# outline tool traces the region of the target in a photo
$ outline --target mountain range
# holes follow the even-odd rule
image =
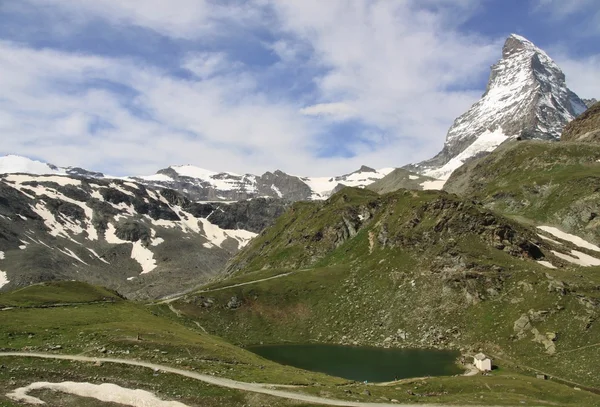
[[[292,202],[325,200],[345,187],[367,188],[378,193],[388,193],[403,188],[418,190],[441,189],[457,168],[470,168],[464,165],[494,151],[499,145],[526,139],[558,140],[563,127],[572,119],[586,110],[586,103],[566,87],[564,74],[545,53],[523,37],[511,35],[504,45],[501,60],[493,66],[486,92],[472,108],[456,120],[450,129],[442,152],[431,160],[404,168],[386,168],[378,170],[365,166],[349,174],[327,177],[307,177],[290,175],[278,170],[259,175],[209,171],[192,165],[174,165],[147,176],[113,177],[91,169],[58,166],[14,155],[0,157],[0,197],[0,289],[9,289],[51,279],[79,279],[113,288],[132,298],[154,298],[184,291],[219,276],[236,253],[286,211]],[[585,113],[581,118],[593,127],[592,113]],[[452,190],[456,190],[457,181],[452,181]]]

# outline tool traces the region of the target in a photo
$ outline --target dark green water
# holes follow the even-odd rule
[[[333,345],[269,345],[248,347],[248,350],[268,359],[279,363],[296,367],[311,371],[315,371],[352,380],[374,382],[382,382],[411,377],[454,375],[463,372],[455,365],[455,360],[459,356],[458,352],[448,351],[413,349],[390,349]]]

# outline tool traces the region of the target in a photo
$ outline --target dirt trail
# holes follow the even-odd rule
[[[241,283],[239,283],[217,288],[194,291],[193,294],[198,294],[219,291],[242,286],[254,284],[270,280],[284,277],[302,270],[298,270],[280,274],[273,276],[255,280]],[[159,301],[155,304],[169,304],[183,297],[189,293],[184,294],[179,294]]]
[[[356,402],[331,399],[305,394],[276,389],[272,388],[277,385],[269,384],[249,383],[197,373],[168,366],[134,360],[115,358],[100,358],[72,355],[64,355],[37,353],[15,352],[0,352],[0,357],[28,357],[52,359],[67,360],[94,363],[98,361],[102,362],[144,367],[155,370],[159,370],[187,377],[214,385],[232,389],[264,394],[276,397],[322,405],[354,407],[414,407],[416,404],[384,403]],[[455,405],[427,404],[422,404],[417,404],[422,407],[459,407]],[[469,407],[478,407],[471,404]]]

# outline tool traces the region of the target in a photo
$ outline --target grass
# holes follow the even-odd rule
[[[592,143],[526,141],[509,144],[481,159],[470,163],[458,169],[447,182],[444,189],[471,199],[477,199],[500,213],[529,220],[536,224],[549,223],[593,241],[600,242],[600,230],[593,214],[597,212],[600,195],[597,186],[600,181],[600,146]]]
[[[61,304],[119,301],[123,298],[114,292],[103,287],[95,286],[80,282],[57,281],[57,282],[42,283],[33,285],[20,289],[6,293],[0,293],[0,308],[5,307],[40,307]]]

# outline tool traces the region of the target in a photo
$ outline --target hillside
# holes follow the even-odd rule
[[[464,165],[453,174],[444,186],[444,190],[472,199],[478,200],[486,207],[507,215],[535,224],[549,224],[568,232],[576,234],[597,244],[600,243],[600,229],[597,216],[600,210],[600,146],[589,143],[564,142],[556,143],[537,141],[515,141],[500,148],[488,156]]]
[[[418,174],[401,168],[397,168],[383,178],[370,184],[366,188],[379,194],[383,194],[396,191],[400,189],[427,190],[439,190],[443,186],[443,182],[430,177]]]
[[[153,188],[129,181],[100,179],[65,175],[0,174],[0,290],[8,290],[40,282],[55,280],[76,280],[109,287],[131,298],[153,298],[177,293],[204,283],[221,271],[231,256],[283,212],[288,203],[274,199],[258,199],[229,203],[195,203],[174,190]]]
[[[561,141],[575,141],[600,142],[600,103],[597,102],[593,105],[590,108],[580,116],[571,122],[565,127],[561,136]]]
[[[525,226],[484,209],[481,205],[442,192],[426,191],[402,191],[381,196],[369,191],[345,189],[323,203],[298,203],[240,253],[228,267],[233,278],[208,287],[204,291],[184,296],[171,304],[213,333],[240,344],[295,342],[315,342],[404,347],[432,347],[456,349],[466,352],[482,349],[506,363],[523,365],[590,386],[600,387],[600,382],[587,363],[598,358],[598,348],[590,345],[600,342],[600,327],[596,322],[600,297],[597,291],[600,268],[588,267],[584,273],[567,260],[567,254],[584,253],[600,264],[597,253],[564,240],[539,235],[541,231]],[[226,288],[232,284],[255,281],[259,282]],[[267,276],[281,276],[263,281]]]

